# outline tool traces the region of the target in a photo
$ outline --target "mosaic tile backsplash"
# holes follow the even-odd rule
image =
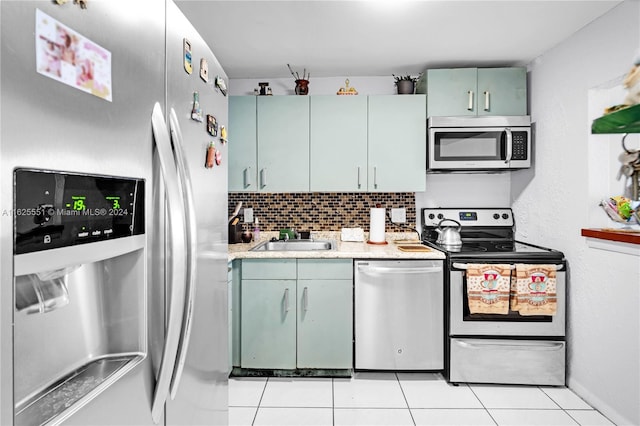
[[[378,204],[385,208],[390,216],[390,208],[406,208],[406,225],[414,228],[416,224],[415,193],[409,193],[230,193],[228,198],[229,212],[230,216],[239,201],[243,202],[242,207],[254,208],[254,217],[259,219],[259,223],[261,231],[275,231],[285,228],[293,228],[299,231],[339,231],[344,227],[361,227],[365,232],[369,232],[370,209]],[[387,222],[387,231],[403,231]]]

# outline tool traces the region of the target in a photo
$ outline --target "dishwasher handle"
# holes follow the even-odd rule
[[[366,274],[380,274],[378,275],[387,274],[415,274],[434,273],[438,273],[443,271],[443,266],[415,267],[385,267],[377,266],[359,265],[358,268],[359,271]]]

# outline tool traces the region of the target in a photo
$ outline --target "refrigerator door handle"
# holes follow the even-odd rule
[[[167,128],[160,105],[156,103],[153,108],[152,119],[152,126],[155,146],[158,153],[162,177],[164,181],[167,201],[171,208],[167,210],[169,227],[168,228],[171,251],[170,280],[171,288],[169,308],[165,334],[165,339],[160,367],[156,382],[152,406],[152,419],[157,424],[163,419],[164,406],[168,396],[180,339],[181,327],[181,321],[185,300],[184,285],[186,274],[186,257],[182,255],[186,250],[185,221],[185,213],[183,209],[178,177]]]
[[[196,260],[197,234],[195,211],[190,174],[186,164],[182,134],[175,110],[171,108],[169,119],[169,124],[179,179],[182,187],[183,203],[186,212],[187,266],[185,296],[185,302],[177,360],[172,377],[170,392],[172,400],[175,399],[184,367],[191,334],[195,297]]]

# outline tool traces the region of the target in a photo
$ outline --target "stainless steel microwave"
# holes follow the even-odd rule
[[[531,122],[529,116],[519,116],[437,117],[428,117],[427,171],[434,172],[486,170],[504,170],[530,168],[531,164]]]

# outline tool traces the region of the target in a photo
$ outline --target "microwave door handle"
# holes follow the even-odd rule
[[[504,129],[506,136],[506,154],[505,163],[507,164],[512,160],[513,142],[512,131],[508,128]]]

